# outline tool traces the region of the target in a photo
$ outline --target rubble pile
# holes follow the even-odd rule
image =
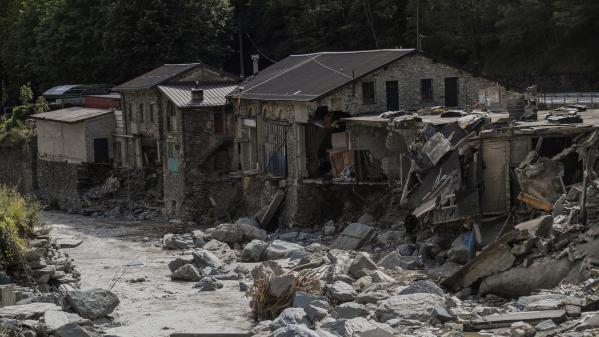
[[[258,323],[253,331],[254,336],[461,336],[466,332],[498,336],[590,336],[599,332],[599,272],[594,266],[599,264],[599,229],[568,223],[558,213],[543,215],[517,225],[473,255],[469,242],[473,233],[467,232],[449,241],[438,233],[417,242],[411,241],[404,224],[382,225],[369,214],[360,218],[366,223],[337,224],[329,222],[320,227],[320,233],[291,232],[267,234],[248,218],[232,224],[223,224],[205,231],[197,230],[187,234],[167,234],[163,239],[163,248],[175,250],[179,255],[169,265],[173,280],[193,282],[200,291],[218,291],[226,281],[235,280],[251,299],[251,310]],[[599,195],[593,191],[599,187],[599,181],[589,185],[589,205],[599,201]],[[578,205],[563,199],[562,213],[574,212]]]
[[[9,266],[8,271],[0,274],[1,303],[0,312],[0,323],[3,335],[20,337],[41,336],[71,337],[76,336],[90,337],[102,335],[101,329],[94,325],[94,320],[107,317],[119,305],[119,299],[111,291],[100,289],[79,290],[80,275],[65,249],[77,247],[83,242],[71,237],[52,237],[48,235],[47,230],[38,228],[34,239],[29,242],[23,257],[23,265],[16,270]]]

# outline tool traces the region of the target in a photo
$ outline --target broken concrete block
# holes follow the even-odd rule
[[[184,265],[193,262],[193,260],[190,256],[190,258],[183,258],[179,257],[169,263],[168,266],[171,273],[175,272],[178,269]]]
[[[352,223],[345,228],[335,241],[332,246],[334,248],[344,250],[354,250],[360,248],[364,243],[370,239],[374,231],[374,229],[370,226],[358,223]]]
[[[354,300],[357,295],[356,291],[352,287],[352,286],[344,282],[338,281],[329,286],[328,291],[331,297],[339,303],[349,302]]]
[[[171,278],[172,280],[181,281],[194,282],[198,282],[202,277],[201,273],[194,265],[190,264],[185,264],[177,269],[176,271],[172,273]]]
[[[545,237],[549,235],[553,225],[553,216],[549,215],[545,215],[535,219],[525,222],[519,224],[514,227],[517,229],[522,230],[526,230],[531,238],[534,237]]]
[[[471,235],[469,232],[460,235],[453,241],[450,248],[447,252],[447,261],[460,264],[464,264],[468,263],[469,259],[467,241]]]

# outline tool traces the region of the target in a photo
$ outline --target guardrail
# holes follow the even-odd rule
[[[599,92],[566,92],[562,93],[540,93],[538,96],[539,100],[539,104],[548,108],[553,108],[565,105],[572,104],[581,104],[586,105],[590,107],[599,107]]]

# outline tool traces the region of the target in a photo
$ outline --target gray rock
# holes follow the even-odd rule
[[[291,324],[293,325],[288,325],[280,328],[274,331],[271,336],[274,337],[320,337],[320,335],[316,332],[303,325]]]
[[[200,280],[195,286],[194,284],[194,288],[199,288],[200,293],[201,292],[206,291],[214,291],[218,289],[221,289],[225,286],[222,282],[217,280],[212,277],[208,276],[206,276]]]
[[[44,322],[47,328],[48,332],[53,332],[58,329],[68,324],[73,323],[80,323],[84,321],[84,319],[78,315],[74,313],[70,313],[62,311],[51,310],[44,313]]]
[[[169,263],[168,266],[171,273],[175,272],[176,270],[185,265],[191,263],[193,263],[193,258],[183,258],[179,257]]]
[[[341,337],[352,337],[356,335],[361,332],[371,330],[377,327],[364,318],[360,317],[349,319],[350,320],[343,319],[325,323],[321,327],[321,328],[332,331],[332,332]]]
[[[346,302],[336,307],[334,313],[333,317],[340,319],[352,319],[358,317],[365,317],[369,315],[369,312],[364,305],[353,302]]]
[[[58,337],[92,337],[99,336],[96,334],[88,331],[78,325],[74,323],[70,323],[65,325],[64,325],[55,331],[55,335]]]
[[[328,236],[334,235],[336,232],[336,228],[334,224],[335,223],[331,221],[327,223],[326,223],[323,228],[323,233]]]
[[[254,226],[248,223],[240,223],[238,219],[236,225],[243,234],[243,241],[259,240],[264,241],[267,239],[268,235],[265,230],[261,229],[257,226]]]
[[[190,235],[186,236],[175,234],[166,234],[163,238],[163,248],[171,250],[186,249],[194,247],[194,242]]]
[[[450,248],[447,253],[448,261],[453,262],[460,264],[466,264],[469,258],[468,255],[468,247],[466,242],[471,234],[469,232],[461,235],[456,238],[452,243]]]
[[[308,306],[312,304],[317,301],[323,301],[327,303],[328,306],[328,303],[327,298],[324,296],[309,294],[301,291],[297,291],[294,296],[293,303],[293,307],[297,307],[302,308],[307,311]]]
[[[213,275],[214,278],[218,280],[237,280],[240,278],[239,274],[238,274],[233,271],[231,271],[223,274]]]
[[[414,251],[414,247],[412,244],[404,243],[405,244],[400,244],[397,249],[401,256],[410,256],[412,255]]]
[[[357,222],[363,224],[374,224],[376,221],[375,217],[372,214],[368,213],[364,213],[363,215],[358,218]]]
[[[287,308],[274,320],[271,322],[270,327],[272,331],[291,325],[303,325],[307,326],[311,324],[311,323],[304,309],[300,308]]]
[[[246,244],[241,254],[242,260],[248,262],[257,262],[262,261],[262,258],[269,244],[260,240],[253,240],[247,244]]]
[[[282,297],[291,287],[296,278],[295,274],[289,273],[280,276],[276,276],[270,279],[269,286],[269,291],[270,295],[277,297]]]
[[[403,262],[401,258],[403,257],[399,254],[400,253],[394,251],[386,255],[378,261],[377,265],[387,270],[393,270],[397,268],[401,268],[401,266]]]
[[[403,237],[403,232],[395,230],[390,230],[379,234],[377,237],[377,243],[384,246],[397,245],[402,241]]]
[[[196,266],[201,269],[206,268],[204,267],[209,267],[213,269],[218,269],[223,265],[219,258],[211,252],[205,249],[200,248],[195,250],[192,254],[193,256],[193,261]]]
[[[67,292],[66,299],[68,303],[76,313],[77,313],[82,317],[90,319],[94,319],[106,316],[113,312],[120,302],[117,296],[113,293],[104,289],[94,288],[86,291],[75,290]]]
[[[294,250],[303,250],[302,246],[297,244],[280,240],[274,240],[268,247],[266,251],[266,255],[269,260],[272,260],[284,258],[288,253]]]
[[[533,337],[536,333],[535,328],[534,328],[530,325],[528,323],[522,322],[516,322],[511,325],[510,331],[512,337]]]
[[[395,279],[386,274],[382,271],[378,270],[375,270],[370,272],[369,276],[371,277],[373,283],[395,282]]]
[[[327,316],[329,312],[328,310],[322,307],[317,306],[313,305],[309,305],[305,310],[308,316],[311,321],[316,322],[321,320]]]
[[[26,304],[7,306],[0,308],[0,318],[5,318],[22,320],[31,319],[36,319],[42,316],[45,312],[50,311],[61,311],[62,308],[52,303],[29,303],[31,304]]]
[[[243,233],[240,231],[238,226],[228,223],[224,223],[226,224],[221,224],[215,227],[214,229],[210,234],[210,238],[223,242],[231,244],[241,242],[243,241]]]
[[[445,295],[443,291],[438,285],[433,282],[429,280],[420,280],[409,285],[405,288],[400,291],[399,295],[404,295],[420,293],[427,293],[441,296]]]
[[[538,331],[543,332],[555,329],[558,326],[550,319],[543,321],[535,326],[535,330]]]
[[[24,299],[16,303],[19,304],[41,303],[52,303],[61,306],[62,304],[63,299],[59,294],[55,293],[45,293],[38,296],[36,296]]]
[[[423,322],[428,322],[434,319],[442,320],[449,309],[445,299],[437,295],[425,293],[417,293],[406,295],[396,295],[380,302],[375,313],[380,322],[385,322],[394,318],[398,318],[408,320],[417,320]]]
[[[374,232],[373,228],[367,225],[358,223],[352,223],[346,227],[342,233],[337,238],[333,244],[332,247],[336,249],[347,250],[354,250],[360,248],[364,243],[370,239]]]
[[[331,297],[340,303],[348,302],[352,301],[356,298],[357,294],[355,290],[349,284],[339,281],[338,281],[329,286],[328,291]]]
[[[344,274],[337,274],[332,277],[333,282],[337,281],[341,281],[346,283],[351,284],[355,281],[355,279],[348,275]]]
[[[327,252],[327,258],[331,261],[332,269],[331,271],[333,275],[343,274],[347,274],[349,267],[352,262],[351,256],[346,252],[342,250],[332,249]]]
[[[251,217],[242,217],[244,218],[239,218],[235,223],[235,225],[240,225],[249,226],[257,228],[260,228],[260,224],[255,218]]]
[[[173,274],[172,272],[171,279],[174,280],[192,282],[198,282],[202,277],[202,275],[194,265],[190,264],[186,264],[177,269]]]
[[[390,297],[390,295],[385,292],[379,291],[367,291],[369,292],[364,292],[359,294],[356,298],[356,302],[362,304],[370,304],[379,302]]]
[[[355,258],[349,267],[348,273],[355,278],[358,278],[369,275],[369,271],[377,270],[377,266],[370,258],[366,253],[361,252],[357,253]]]

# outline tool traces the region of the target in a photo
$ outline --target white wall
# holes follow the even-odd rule
[[[85,123],[80,123],[70,124],[53,121],[43,120],[36,120],[36,128],[38,148],[38,157],[43,160],[60,161],[66,161],[74,163],[79,163],[87,160],[87,154],[85,136]]]

